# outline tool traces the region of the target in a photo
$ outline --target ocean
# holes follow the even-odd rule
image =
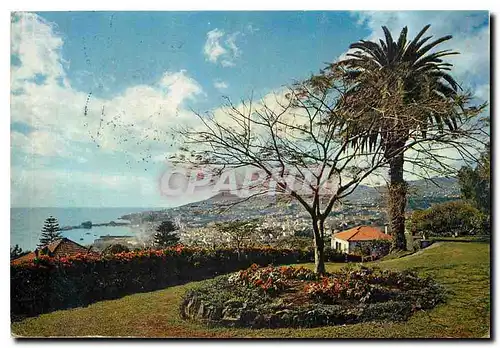
[[[51,215],[57,218],[61,227],[66,226],[75,226],[80,224],[85,221],[92,221],[92,223],[106,223],[111,221],[120,222],[119,218],[124,215],[130,213],[153,210],[159,210],[162,208],[11,208],[11,232],[10,245],[13,246],[17,244],[24,250],[34,250],[37,246],[45,219]],[[94,240],[102,236],[109,235],[119,235],[134,236],[139,232],[132,227],[126,226],[108,227],[93,227],[90,229],[75,229],[66,231],[62,231],[62,235],[82,245],[88,245],[92,244]]]

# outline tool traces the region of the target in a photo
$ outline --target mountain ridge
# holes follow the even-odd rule
[[[408,181],[410,196],[424,197],[433,196],[455,196],[460,194],[458,180],[454,178],[438,177],[431,180],[427,179],[423,179]],[[249,199],[242,198],[229,192],[219,192],[210,198],[186,204],[180,207],[186,207],[194,205],[218,205],[221,203],[234,203],[239,200],[253,201],[267,201],[270,203],[276,202],[276,196],[263,194]],[[359,185],[352,193],[345,198],[346,201],[357,202],[366,200],[373,201],[379,201],[387,190],[386,186],[381,185],[377,186]]]

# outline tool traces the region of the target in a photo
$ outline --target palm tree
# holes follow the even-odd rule
[[[406,250],[406,241],[404,233],[407,185],[403,177],[405,157],[403,152],[394,157],[394,149],[401,149],[415,130],[425,137],[430,125],[442,130],[444,126],[453,131],[458,128],[459,111],[454,108],[443,108],[442,113],[422,106],[425,100],[428,106],[431,97],[433,103],[460,98],[458,94],[460,87],[452,76],[446,72],[451,70],[452,64],[445,62],[441,58],[459,53],[450,50],[430,51],[443,42],[450,40],[453,36],[445,36],[431,42],[432,35],[422,38],[431,25],[426,25],[411,42],[407,40],[407,27],[403,28],[397,41],[393,39],[390,32],[386,27],[382,27],[385,35],[385,41],[379,39],[379,43],[363,40],[349,45],[354,51],[347,54],[347,59],[331,64],[317,76],[313,76],[309,82],[316,87],[327,84],[329,74],[341,74],[344,79],[351,82],[352,87],[343,93],[340,106],[362,116],[349,118],[348,133],[358,132],[369,127],[372,132],[352,145],[370,149],[377,144],[381,145],[389,161],[388,210],[391,232],[393,236],[393,250]]]

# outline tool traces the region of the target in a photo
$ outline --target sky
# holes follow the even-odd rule
[[[454,48],[462,54],[448,59],[454,66],[454,75],[464,88],[471,90],[479,101],[489,101],[489,18],[487,12],[374,12],[297,11],[289,12],[13,12],[11,25],[11,206],[19,207],[167,207],[184,203],[161,195],[159,183],[165,169],[164,158],[175,151],[175,137],[163,131],[176,125],[196,122],[193,113],[218,110],[225,95],[236,101],[253,96],[264,97],[295,81],[303,79],[345,54],[351,42],[382,37],[381,25],[386,25],[396,34],[407,24],[411,38],[426,24],[431,24],[430,34],[436,37],[452,34],[454,38],[441,46]]]

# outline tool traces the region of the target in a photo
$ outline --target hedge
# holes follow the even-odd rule
[[[313,250],[299,250],[264,248],[252,248],[240,250],[230,249],[222,249],[216,250],[196,248],[176,247],[160,250],[146,250],[102,256],[82,255],[66,258],[51,258],[47,256],[41,256],[32,261],[17,265],[11,265],[11,315],[13,320],[61,309],[84,306],[97,301],[118,298],[129,294],[156,290],[171,286],[204,279],[246,268],[254,263],[259,265],[300,263],[313,261],[314,255]],[[325,252],[327,262],[347,262],[346,256],[327,249]],[[350,256],[348,261],[359,261]]]

